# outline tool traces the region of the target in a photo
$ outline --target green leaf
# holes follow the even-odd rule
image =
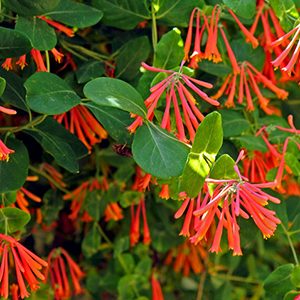
[[[191,152],[196,153],[201,153],[203,152],[216,155],[221,147],[223,142],[223,138],[222,119],[221,114],[215,111],[207,115],[199,126],[197,130],[192,148]]]
[[[186,192],[191,197],[196,197],[199,193],[204,183],[205,179],[209,175],[210,168],[213,163],[218,152],[222,145],[223,141],[222,120],[221,115],[217,112],[213,112],[208,114],[199,126],[196,133],[194,142],[183,172],[180,186],[180,190]]]
[[[16,201],[17,191],[12,191],[10,192],[4,193],[0,196],[2,196],[2,202],[4,206],[4,207],[9,206],[15,202]]]
[[[16,25],[15,29],[21,33],[27,36],[30,41],[33,48],[40,50],[50,50],[54,48],[57,42],[55,30],[51,27],[44,21],[36,17],[28,18],[20,16],[19,15]]]
[[[287,165],[292,171],[295,176],[300,176],[300,163],[296,156],[293,154],[289,152],[284,155],[285,162]]]
[[[13,233],[20,230],[24,229],[24,227],[30,220],[30,214],[29,214],[18,208],[7,207],[5,208],[0,209],[0,232],[5,233],[5,228],[7,228],[8,233]]]
[[[69,110],[73,107],[80,103],[80,99],[78,95],[71,89],[65,81],[56,75],[52,73],[44,72],[37,72],[28,78],[24,84],[27,91],[26,98],[31,109],[37,112],[49,115],[53,115],[58,114],[65,112]]]
[[[5,78],[1,77],[0,78],[0,98],[2,96],[5,90],[6,86],[6,82]]]
[[[300,295],[299,291],[293,290],[285,294],[285,295],[283,299],[284,300],[293,300],[297,299],[296,297]]]
[[[234,136],[238,136],[245,131],[249,129],[250,129],[250,125],[240,112],[232,110],[221,110],[219,111],[222,117],[223,128],[224,138],[228,138]]]
[[[124,1],[114,0],[93,0],[92,3],[94,6],[102,10],[104,14],[102,21],[106,25],[126,30],[134,29],[138,23],[146,19],[150,19],[150,14],[149,10],[144,1],[128,0]]]
[[[84,206],[84,208],[93,219],[95,221],[99,221],[100,217],[103,215],[107,202],[103,199],[101,199],[101,196],[100,191],[95,190],[93,191],[88,193],[85,199]]]
[[[84,255],[85,256],[89,258],[90,257],[97,253],[101,244],[101,237],[99,231],[99,225],[95,222],[86,234],[82,242],[82,251]]]
[[[46,225],[50,225],[54,222],[58,220],[60,211],[63,207],[64,205],[64,201],[62,198],[61,194],[56,190],[50,189],[44,194],[42,204],[43,202],[43,206],[41,208],[43,217],[43,221]]]
[[[9,138],[5,143],[7,147],[15,151],[15,152],[11,154],[8,162],[4,161],[0,161],[0,193],[3,193],[16,190],[20,188],[24,183],[28,174],[28,170],[29,160],[27,149],[22,142],[16,139]]]
[[[54,20],[58,21],[70,26],[75,26],[81,28],[88,27],[96,24],[102,19],[103,15],[102,11],[91,6],[69,0],[61,0],[58,5],[51,11],[46,13],[46,16],[50,16]]]
[[[258,151],[265,152],[268,150],[266,145],[262,138],[260,137],[253,136],[249,135],[243,135],[245,136],[236,137],[232,137],[231,140],[239,142],[241,147],[245,148],[250,151],[254,150]]]
[[[92,60],[94,61],[89,61],[82,64],[81,64],[76,72],[76,75],[78,83],[85,83],[91,80],[101,76],[104,74],[105,68],[104,70],[104,65],[102,62],[96,61]]]
[[[294,285],[299,288],[300,286],[300,266],[295,266],[292,272],[291,276],[291,280]]]
[[[35,1],[29,0],[4,0],[3,2],[4,6],[5,6],[11,10],[18,13],[18,14],[23,15],[32,16],[44,14],[44,13],[53,9],[57,6],[60,1],[61,0],[33,0]]]
[[[0,58],[8,58],[20,56],[24,54],[25,54],[31,50],[31,44],[28,38],[23,34],[15,30],[6,28],[0,27]]]
[[[175,0],[159,0],[159,6],[156,18],[160,24],[164,24],[170,26],[175,26],[186,27],[188,24],[189,18],[192,11],[195,7],[204,8],[204,0],[191,0],[187,1]]]
[[[219,63],[217,64],[212,62],[212,61],[203,60],[198,63],[200,69],[210,74],[220,77],[229,75],[232,71],[231,67],[228,65],[224,63]]]
[[[89,107],[89,108],[93,114],[97,119],[104,127],[108,132],[111,137],[119,143],[124,144],[131,144],[132,137],[127,129],[128,126],[132,123],[134,119],[132,119],[128,113],[119,109],[111,107],[106,107],[98,105],[95,103],[89,102],[91,103],[85,103],[85,106]]]
[[[99,105],[117,108],[123,110],[136,114],[143,116],[146,115],[146,109],[142,98],[140,94],[130,85],[122,80],[110,78],[106,78],[102,77],[93,80],[87,83],[84,87],[84,92],[85,96],[94,102]]]
[[[11,104],[23,110],[27,111],[29,108],[27,110],[27,104],[25,100],[26,91],[23,85],[24,81],[22,78],[15,74],[2,69],[0,69],[0,74],[6,81],[6,87],[3,94],[2,93],[1,100],[7,104]]]
[[[266,292],[266,294],[271,296],[272,298],[275,297],[283,297],[285,293],[293,289],[295,287],[294,286],[291,281],[291,276],[294,269],[294,265],[292,264],[284,264],[286,265],[282,265],[277,268],[265,279],[264,284],[264,288]]]
[[[87,150],[83,144],[73,135],[67,131],[64,127],[51,118],[47,118],[44,122],[40,124],[33,129],[26,130],[26,133],[30,135],[39,143],[40,143],[44,150],[46,152],[53,156],[57,163],[64,168],[69,171],[74,173],[79,171],[78,159],[82,157],[87,154]]]
[[[247,43],[246,44],[244,39],[240,39],[236,40],[232,40],[231,43],[232,50],[234,51],[236,58],[238,62],[248,61],[249,62],[260,71],[263,67],[263,66],[265,59],[265,55],[263,50],[260,46],[254,49],[252,48],[251,44]]]
[[[135,268],[135,269],[134,273],[139,274],[142,276],[144,276],[149,277],[150,275],[152,263],[152,260],[147,255],[140,260]]]
[[[255,15],[256,11],[256,0],[242,0],[244,1],[236,0],[223,0],[223,3],[229,7],[231,9],[239,16],[247,19],[251,19]]]
[[[139,70],[141,62],[145,61],[148,57],[151,49],[148,37],[146,36],[142,36],[131,40],[123,45],[118,56],[116,60],[116,77],[122,79],[126,81],[131,81],[137,78],[140,73]]]
[[[210,174],[210,178],[217,179],[234,179],[239,178],[237,174],[234,170],[235,161],[228,155],[226,154],[222,154],[216,161],[211,170]]]
[[[126,208],[132,205],[138,204],[143,196],[144,195],[140,192],[136,191],[126,191],[122,193],[120,201],[120,205],[124,208]]]
[[[138,129],[134,137],[133,146],[132,144],[133,158],[144,171],[160,178],[168,178],[174,176],[178,176],[182,173],[187,157],[189,148],[183,143],[173,137],[166,131],[149,122]]]
[[[184,56],[183,46],[183,42],[179,28],[174,28],[162,36],[155,49],[155,53],[153,65],[156,67],[164,69],[171,69],[175,67],[179,66]]]

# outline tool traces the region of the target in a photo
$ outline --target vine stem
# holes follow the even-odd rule
[[[285,234],[286,234],[288,241],[290,247],[295,261],[295,263],[298,267],[299,264],[299,261],[294,247],[293,243],[291,239],[290,234],[283,224],[281,222],[281,225]]]
[[[204,288],[204,284],[206,279],[207,273],[205,270],[202,274],[201,274],[199,283],[198,288],[196,300],[202,300]]]
[[[46,62],[47,73],[48,72],[50,72],[50,62],[49,53],[47,49],[45,52]]]

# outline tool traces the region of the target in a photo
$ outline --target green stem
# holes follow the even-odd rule
[[[199,283],[198,288],[196,300],[202,300],[204,288],[204,284],[206,279],[207,273],[205,270],[202,274],[201,274]]]
[[[36,126],[41,123],[46,119],[47,115],[43,115],[38,117],[33,120],[22,126],[8,127],[2,127],[0,128],[0,132],[5,132],[10,131],[8,132],[15,133],[21,131],[25,129],[28,129],[33,127]]]
[[[106,234],[105,233],[100,225],[98,224],[97,228],[100,234],[104,239],[107,243],[108,244],[113,248],[113,244]]]
[[[211,276],[222,279],[233,281],[247,283],[252,284],[259,285],[262,283],[258,281],[253,279],[241,277],[227,274],[214,274],[216,275],[211,275]]]
[[[50,62],[49,53],[47,49],[45,52],[46,62],[47,72],[50,72]]]
[[[295,249],[289,233],[288,231],[282,223],[280,224],[283,229],[283,230],[287,237],[289,245],[291,249],[296,265],[299,265],[299,261],[297,256],[296,251]]]
[[[155,54],[155,50],[157,45],[157,38],[158,40],[157,33],[157,28],[156,17],[156,13],[155,4],[152,3],[151,6],[152,25],[152,41],[154,52]]]
[[[48,180],[58,189],[65,193],[69,193],[70,191],[62,187],[49,175],[43,171],[36,168],[30,165],[29,164],[29,169],[35,173],[41,176],[42,176]]]

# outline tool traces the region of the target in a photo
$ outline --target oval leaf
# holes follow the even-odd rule
[[[134,160],[148,173],[149,173],[160,178],[166,178],[175,176],[179,176],[182,172],[186,161],[189,150],[187,146],[173,137],[164,130],[151,123],[147,123],[138,129],[134,137],[132,148]]]
[[[7,207],[5,208],[0,209],[0,232],[5,233],[6,228],[8,233],[14,233],[14,232],[22,230],[26,224],[30,221],[30,214],[29,214],[18,208]]]
[[[86,84],[84,88],[84,92],[85,96],[97,104],[104,106],[108,106],[113,107],[143,116],[146,114],[146,109],[143,100],[141,96],[132,86],[125,82],[121,80],[110,78],[106,78],[102,77],[93,80]]]
[[[31,109],[37,112],[49,115],[59,114],[65,112],[69,110],[73,107],[80,103],[80,99],[78,95],[71,89],[65,81],[56,75],[51,73],[45,72],[38,72],[29,77],[26,81],[24,85],[27,91],[26,98]]]
[[[20,188],[24,183],[28,174],[29,157],[28,154],[27,149],[23,144],[23,143],[18,140],[12,138],[7,140],[6,145],[11,149],[15,151],[15,152],[11,154],[8,162],[4,161],[0,161],[0,193],[3,193],[16,190]]]
[[[45,13],[53,19],[63,23],[70,26],[75,26],[81,28],[88,27],[93,25],[99,22],[103,16],[103,12],[102,11],[88,5],[87,5],[73,1],[67,0],[61,0],[58,5],[53,11]]]
[[[29,18],[19,16],[17,20],[16,26],[16,30],[22,33],[27,36],[30,41],[33,48],[40,50],[50,50],[56,46],[57,40],[55,30],[51,27],[44,21],[40,19],[35,17]]]
[[[31,44],[28,38],[23,34],[15,30],[10,29],[6,28],[0,27],[0,58],[8,58],[20,56],[24,54],[25,54],[31,50]]]

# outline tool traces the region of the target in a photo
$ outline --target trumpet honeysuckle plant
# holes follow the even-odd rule
[[[117,299],[121,300],[216,299],[300,299],[300,117],[300,2],[296,0],[241,0],[148,0],[142,1],[94,0],[90,1],[62,0],[0,0],[0,299]]]

